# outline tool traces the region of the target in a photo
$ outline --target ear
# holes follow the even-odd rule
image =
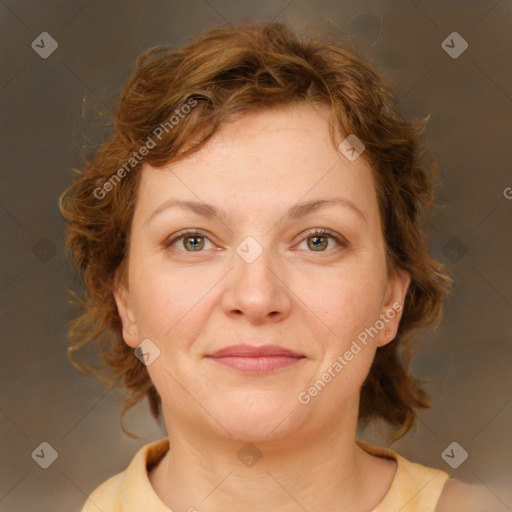
[[[130,294],[127,285],[121,282],[116,275],[114,291],[114,296],[123,328],[123,337],[126,344],[135,349],[140,344],[135,317],[130,301]]]
[[[380,347],[385,345],[392,341],[396,336],[403,311],[403,307],[408,289],[411,281],[411,275],[402,270],[396,270],[395,275],[388,281],[384,303],[380,318],[384,323],[384,328],[380,330],[377,345]]]

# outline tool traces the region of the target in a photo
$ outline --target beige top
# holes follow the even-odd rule
[[[129,465],[124,471],[110,478],[94,490],[83,507],[82,512],[96,512],[100,510],[106,512],[173,512],[160,499],[153,489],[148,476],[148,471],[157,464],[169,449],[169,439],[165,438],[144,446],[138,451]],[[357,444],[368,453],[379,456],[394,459],[397,463],[396,473],[391,485],[383,500],[372,512],[434,512],[445,482],[450,477],[446,472],[408,461],[390,449],[377,446],[357,440]]]

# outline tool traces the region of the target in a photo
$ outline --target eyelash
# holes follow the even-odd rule
[[[316,236],[322,236],[333,240],[339,245],[338,249],[346,247],[348,244],[342,237],[328,230],[321,228],[315,228],[307,233],[305,237],[301,239],[300,244],[309,238]],[[168,240],[164,244],[164,248],[171,249],[173,244],[177,241],[184,238],[198,236],[210,240],[207,236],[196,230],[187,230]],[[200,254],[205,251],[189,251],[183,250],[183,252],[190,254],[194,254],[195,253]],[[308,251],[310,252],[327,253],[337,249],[330,249],[332,250],[318,251]]]

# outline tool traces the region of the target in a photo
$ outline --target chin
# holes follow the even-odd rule
[[[213,406],[209,411],[212,415],[224,428],[221,433],[226,436],[226,431],[237,440],[255,443],[280,439],[288,437],[298,430],[306,417],[306,409],[290,399],[273,399],[268,397],[268,393],[260,393],[261,397],[257,400],[253,393],[251,398],[239,396],[237,400],[223,399],[215,413]],[[221,428],[217,423],[214,428]]]

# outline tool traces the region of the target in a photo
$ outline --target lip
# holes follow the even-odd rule
[[[288,367],[297,363],[306,357],[305,356],[282,347],[275,345],[258,346],[244,345],[233,345],[222,349],[206,356],[221,364],[246,373],[265,373]]]
[[[226,347],[208,355],[208,357],[218,358],[223,357],[243,357],[247,358],[270,357],[279,357],[277,356],[300,358],[304,357],[303,355],[277,345],[254,346],[243,344]]]

